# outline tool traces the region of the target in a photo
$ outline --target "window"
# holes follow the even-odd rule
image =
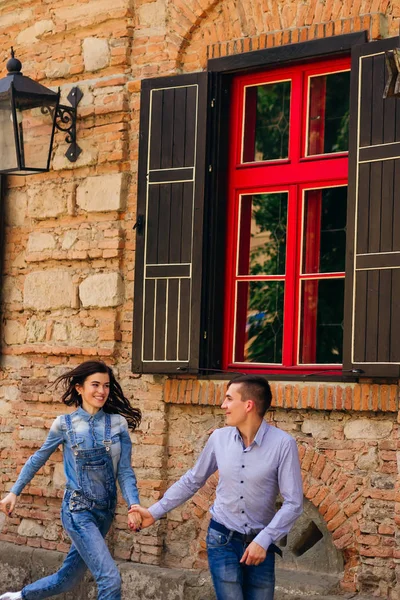
[[[314,371],[317,365],[334,368],[342,363],[347,191],[350,76],[349,58],[305,65],[294,69],[270,70],[264,73],[236,77],[233,84],[231,112],[231,150],[229,159],[228,236],[226,259],[225,368],[257,369],[270,372],[291,368]]]
[[[256,371],[281,378],[313,375],[400,377],[400,338],[397,325],[400,293],[400,104],[397,98],[382,99],[386,82],[385,51],[398,47],[398,37],[367,44],[365,31],[210,60],[206,72],[143,80],[141,96],[134,282],[133,372],[173,374]]]

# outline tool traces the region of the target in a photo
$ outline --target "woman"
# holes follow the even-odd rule
[[[99,361],[88,361],[56,379],[55,385],[62,383],[64,387],[63,402],[68,406],[78,407],[74,412],[56,418],[42,447],[28,459],[11,491],[0,503],[2,511],[11,516],[18,496],[59,445],[63,444],[63,455],[66,484],[61,512],[62,525],[73,543],[59,571],[24,587],[20,592],[9,592],[0,596],[0,600],[39,600],[67,592],[81,580],[88,566],[96,581],[98,590],[98,600],[121,600],[121,581],[118,569],[107,547],[104,538],[113,520],[117,498],[116,477],[129,508],[139,502],[135,475],[131,466],[131,443],[127,427],[133,430],[139,425],[141,418],[140,410],[131,407],[110,367]],[[140,529],[139,517],[130,515],[129,522],[133,529]]]

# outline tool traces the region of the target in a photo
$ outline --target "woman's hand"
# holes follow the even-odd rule
[[[140,514],[140,513],[135,510],[131,512],[132,507],[132,505],[128,514],[128,526],[130,530],[135,531],[140,531],[142,527],[142,518]]]
[[[141,525],[139,530],[143,528],[146,528],[152,525],[155,521],[149,510],[139,505],[132,505],[128,512],[128,524],[131,530],[137,530],[131,526],[130,517],[136,514],[136,518],[140,518]]]
[[[16,504],[17,498],[16,494],[12,493],[14,492],[9,492],[0,502],[0,508],[2,512],[3,512],[10,517],[11,516]]]

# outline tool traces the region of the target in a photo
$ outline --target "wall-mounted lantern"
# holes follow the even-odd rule
[[[72,162],[76,161],[81,151],[76,142],[76,124],[77,106],[83,95],[77,86],[72,88],[68,96],[71,106],[59,105],[60,91],[55,92],[25,76],[21,73],[22,63],[14,57],[14,52],[11,48],[11,56],[6,65],[8,73],[0,82],[0,173],[4,174],[23,175],[45,172],[49,170],[55,129],[63,131],[67,134],[66,141],[70,144],[65,155]]]

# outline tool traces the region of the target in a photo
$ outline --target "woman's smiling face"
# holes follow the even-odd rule
[[[82,408],[91,414],[94,414],[102,408],[106,402],[109,395],[110,387],[110,379],[108,373],[94,373],[86,378],[82,385],[77,383],[76,389],[82,400]]]

